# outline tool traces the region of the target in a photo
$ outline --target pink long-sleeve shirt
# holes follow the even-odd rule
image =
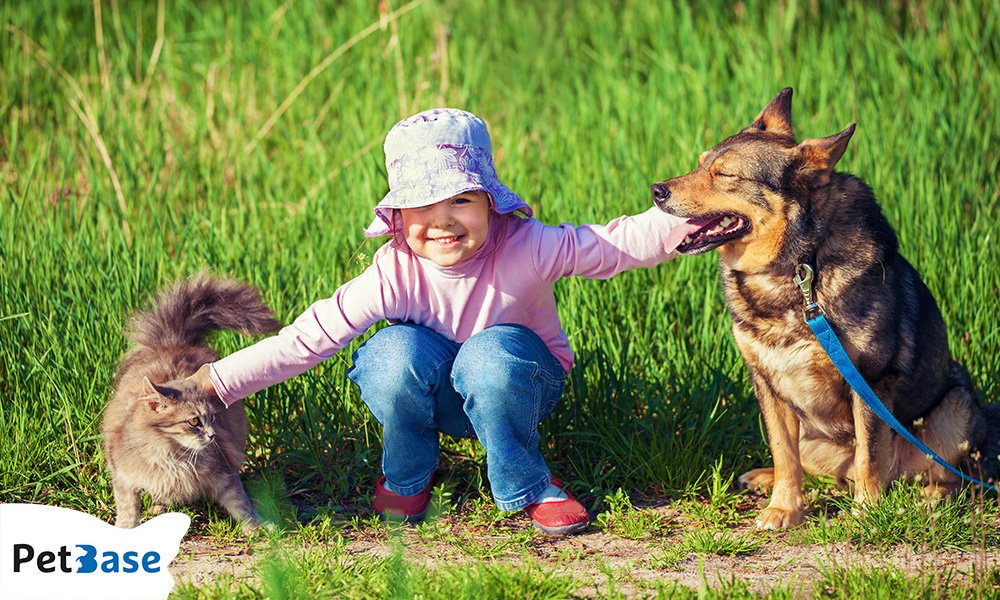
[[[697,229],[685,220],[652,208],[638,215],[620,217],[605,225],[545,225],[535,219],[511,217],[505,238],[482,257],[473,256],[451,267],[441,267],[430,260],[387,243],[376,252],[372,264],[362,274],[339,287],[330,298],[318,301],[277,334],[213,363],[210,377],[219,395],[227,405],[260,390],[304,372],[327,359],[379,321],[414,322],[461,344],[474,334],[498,323],[522,324],[538,334],[567,372],[572,368],[574,355],[557,314],[553,285],[559,278],[571,276],[605,279],[629,269],[655,266],[674,257],[680,240]]]

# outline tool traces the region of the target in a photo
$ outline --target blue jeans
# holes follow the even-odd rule
[[[487,454],[487,473],[496,505],[504,511],[520,510],[537,498],[549,483],[551,475],[538,448],[539,438],[537,427],[562,396],[565,379],[562,367],[538,335],[521,325],[497,325],[481,331],[460,344],[422,326],[404,322],[382,328],[355,352],[348,376],[359,388],[361,397],[383,428],[382,467],[386,489],[402,496],[416,495],[428,485],[439,463],[439,433],[466,438],[478,438]]]

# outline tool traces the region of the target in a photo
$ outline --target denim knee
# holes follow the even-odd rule
[[[352,379],[374,377],[382,379],[388,376],[406,375],[416,357],[421,355],[420,349],[422,333],[421,328],[407,323],[403,323],[385,327],[375,333],[352,355],[353,364],[349,374]],[[388,370],[396,371],[390,374]]]
[[[538,404],[533,408],[540,419],[546,417],[561,396],[564,383],[564,375],[561,365],[538,335],[522,325],[505,324],[488,328],[472,336],[463,344],[452,368],[452,382],[465,398],[474,397],[482,399],[496,398],[500,405],[495,408],[500,411],[513,409],[512,404],[522,403],[521,411],[532,403]],[[511,390],[526,384],[536,391],[529,396],[511,395]],[[480,409],[493,410],[488,405]]]
[[[428,329],[408,323],[402,323],[385,327],[370,337],[352,356],[353,365],[346,374],[359,388],[361,397],[381,423],[389,413],[404,408],[398,405],[397,399],[419,397],[430,398],[440,382],[440,374],[449,372],[455,351],[447,348],[449,341]]]

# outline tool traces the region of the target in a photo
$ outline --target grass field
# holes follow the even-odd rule
[[[393,2],[178,2],[6,2],[0,5],[0,446],[0,502],[38,502],[74,508],[111,520],[114,505],[99,440],[101,416],[125,342],[123,325],[159,286],[206,268],[253,282],[285,322],[364,268],[378,244],[360,235],[387,186],[381,145],[387,130],[400,118],[433,106],[465,107],[489,121],[500,179],[532,204],[542,222],[601,222],[650,207],[649,184],[691,170],[699,153],[745,126],[782,87],[792,86],[795,133],[800,138],[831,135],[855,121],[859,127],[841,164],[873,186],[907,256],[940,302],[954,356],[969,369],[983,403],[1000,402],[1000,257],[996,229],[1000,212],[1000,5],[991,1],[922,2],[785,1],[768,3],[434,1]],[[732,340],[712,253],[601,281],[563,280],[556,289],[562,320],[578,359],[565,400],[543,427],[546,458],[596,514],[609,509],[607,498],[621,487],[634,497],[712,498],[712,470],[731,475],[769,460],[750,379]],[[367,519],[368,495],[378,474],[379,430],[344,373],[357,341],[318,369],[249,398],[251,434],[246,478],[306,524],[317,511]],[[457,508],[487,498],[482,449],[469,442],[447,442],[440,489]],[[571,595],[574,583],[524,575],[530,564],[495,573],[487,564],[478,576],[541,582],[513,595]],[[953,543],[958,547],[999,547],[995,531]],[[213,344],[224,355],[251,342],[223,333]],[[435,587],[416,574],[407,583],[433,596]],[[993,516],[996,498],[978,501]]]

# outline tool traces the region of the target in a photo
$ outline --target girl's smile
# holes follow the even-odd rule
[[[454,266],[480,249],[487,239],[491,206],[489,195],[480,189],[460,194],[425,207],[401,209],[404,238],[409,248],[418,255],[428,259],[443,267]]]
[[[454,245],[463,236],[451,236],[447,237],[432,238],[432,242],[433,241],[440,245],[450,247]]]

